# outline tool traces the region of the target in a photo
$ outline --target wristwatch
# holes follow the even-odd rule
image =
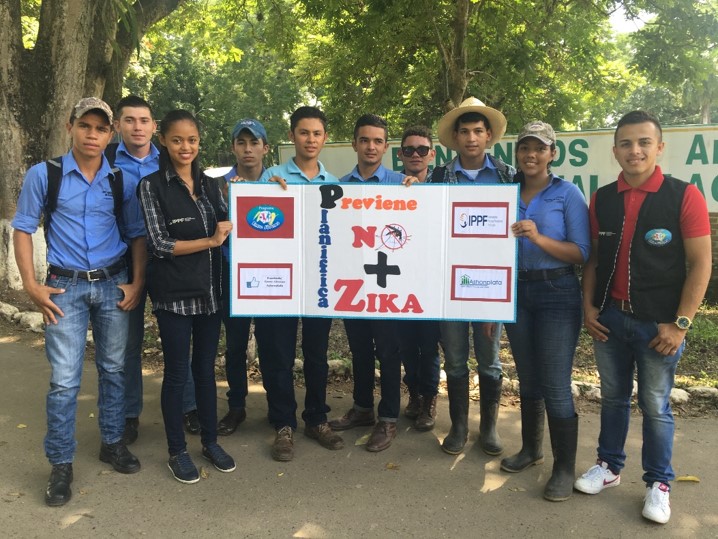
[[[674,322],[677,327],[682,330],[689,330],[692,326],[692,320],[689,318],[685,316],[677,316],[676,320]]]

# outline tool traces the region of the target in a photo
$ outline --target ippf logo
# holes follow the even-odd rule
[[[487,214],[471,213],[464,212],[459,215],[459,226],[464,229],[474,227],[481,227],[485,226],[488,220]]]
[[[283,225],[285,220],[284,213],[278,207],[271,205],[261,205],[251,208],[247,213],[247,222],[251,228],[260,231],[271,231],[276,229]]]

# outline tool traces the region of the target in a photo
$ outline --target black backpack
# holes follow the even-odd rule
[[[46,242],[50,226],[52,213],[56,210],[62,178],[62,156],[46,160],[48,183],[44,211],[44,230]],[[109,162],[114,178],[110,180],[114,204],[114,213],[117,220],[120,221],[122,213],[124,184],[123,179],[122,172],[119,168],[114,166],[116,152],[118,144],[114,143],[108,145],[104,153]]]

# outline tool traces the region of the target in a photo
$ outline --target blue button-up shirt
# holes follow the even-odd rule
[[[322,163],[318,161],[319,169],[318,174],[312,178],[308,178],[300,169],[295,162],[293,157],[283,164],[271,167],[265,171],[259,180],[265,182],[274,176],[278,176],[282,178],[289,184],[300,184],[308,182],[314,182],[318,181],[328,183],[334,183],[338,181],[337,177],[327,171]]]
[[[489,159],[488,154],[485,154],[484,164],[478,171],[477,175],[475,176],[470,175],[461,165],[460,158],[456,159],[454,170],[459,183],[467,183],[490,184],[497,183],[500,181],[497,170],[492,161]]]
[[[114,213],[114,201],[110,182],[111,168],[106,158],[102,155],[102,164],[92,182],[83,177],[71,151],[62,158],[62,176],[56,209],[53,213],[48,238],[47,260],[49,264],[73,270],[90,270],[108,267],[117,262],[128,248],[122,237],[129,240],[145,235],[144,221],[134,187],[131,182],[124,182],[124,202],[120,228]],[[48,184],[46,162],[32,166],[27,172],[17,205],[17,210],[11,225],[14,229],[30,234],[36,232],[44,211]]]
[[[588,258],[591,246],[588,207],[582,192],[573,184],[553,174],[549,183],[542,191],[535,195],[527,206],[521,199],[519,205],[519,215],[521,220],[528,219],[534,221],[539,233],[556,240],[572,242],[578,246],[585,262]],[[564,267],[568,264],[551,256],[527,238],[519,237],[519,267],[526,270],[547,269]]]
[[[129,153],[123,141],[121,141],[117,147],[115,161],[115,166],[122,170],[124,182],[132,185],[135,189],[141,179],[153,173],[159,169],[159,152],[153,144],[150,144],[150,154],[143,159],[138,158]]]
[[[406,175],[397,172],[391,171],[382,165],[381,164],[370,178],[364,179],[358,171],[358,166],[355,166],[351,172],[340,179],[341,182],[356,182],[369,183],[392,184],[402,183]]]

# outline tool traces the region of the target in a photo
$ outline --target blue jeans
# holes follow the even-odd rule
[[[479,375],[498,380],[502,374],[502,367],[498,356],[502,324],[498,322],[494,338],[488,338],[483,334],[481,323],[475,322],[451,321],[442,321],[440,325],[441,335],[441,344],[444,351],[445,360],[444,367],[447,377],[453,379],[462,378],[469,375],[468,363],[469,355],[469,325],[473,325],[473,341],[475,354],[477,361],[477,370]]]
[[[143,406],[142,352],[144,340],[144,320],[147,292],[146,287],[142,293],[138,306],[129,313],[129,325],[125,358],[124,376],[125,380],[125,418],[138,418],[142,412]],[[194,393],[194,382],[190,371],[183,393],[183,413],[196,409]]]
[[[648,347],[648,343],[658,334],[657,323],[637,319],[609,305],[600,315],[599,322],[610,330],[607,342],[594,341],[594,349],[601,382],[602,407],[601,412],[601,428],[598,444],[598,457],[609,465],[610,469],[618,473],[624,466],[626,456],[624,450],[631,412],[631,397],[633,386],[634,370],[637,371],[638,393],[638,405],[642,412],[643,432],[642,464],[644,472],[643,479],[648,485],[656,481],[667,483],[675,477],[671,464],[674,430],[674,421],[669,399],[678,362],[685,346],[685,340],[673,356],[665,356]]]
[[[581,291],[577,276],[572,274],[545,281],[518,281],[517,318],[515,323],[505,325],[520,382],[520,395],[523,400],[544,400],[547,413],[550,417],[561,419],[574,418],[575,412],[571,389],[572,365],[582,321],[582,308]]]
[[[44,442],[46,456],[51,464],[72,463],[76,449],[75,426],[78,393],[80,389],[88,323],[92,323],[95,346],[95,362],[98,373],[98,420],[102,442],[109,444],[116,443],[121,439],[124,427],[124,382],[123,369],[129,317],[128,313],[119,309],[116,304],[123,299],[123,292],[118,285],[127,283],[127,271],[122,271],[106,280],[89,282],[85,280],[70,277],[48,276],[47,286],[66,289],[64,293],[52,296],[52,301],[64,312],[64,316],[57,318],[58,324],[48,324],[45,330],[46,354],[51,367],[50,388],[46,399],[47,419],[47,432]]]
[[[438,351],[438,344],[440,336],[439,322],[422,320],[408,320],[399,322],[398,326],[399,330],[401,357],[405,368],[405,375],[403,380],[411,393],[415,393],[430,397],[437,395],[440,376],[440,359]]]
[[[255,318],[255,333],[257,340],[263,383],[267,396],[270,423],[277,429],[287,426],[297,429],[296,411],[297,407],[294,390],[294,377],[293,368],[296,355],[296,345],[298,318],[294,317]],[[327,357],[329,334],[332,322],[332,318],[302,318],[302,351],[304,359],[305,397],[305,406],[301,417],[308,426],[315,426],[327,422],[327,414],[330,410],[326,403],[326,392],[328,373]]]
[[[217,440],[216,382],[214,369],[221,325],[221,316],[219,312],[211,314],[186,316],[163,310],[157,310],[156,314],[162,345],[164,360],[164,373],[161,391],[161,405],[168,445],[169,455],[175,455],[186,448],[182,419],[182,407],[183,395],[191,366],[195,389],[195,397],[201,430],[201,441],[204,446]]]
[[[344,323],[352,358],[354,382],[353,398],[355,407],[362,410],[373,410],[374,398],[375,364],[375,355],[379,359],[381,376],[380,377],[381,399],[378,406],[378,418],[384,421],[396,421],[399,415],[401,394],[401,367],[400,346],[398,336],[398,320],[345,319]]]

